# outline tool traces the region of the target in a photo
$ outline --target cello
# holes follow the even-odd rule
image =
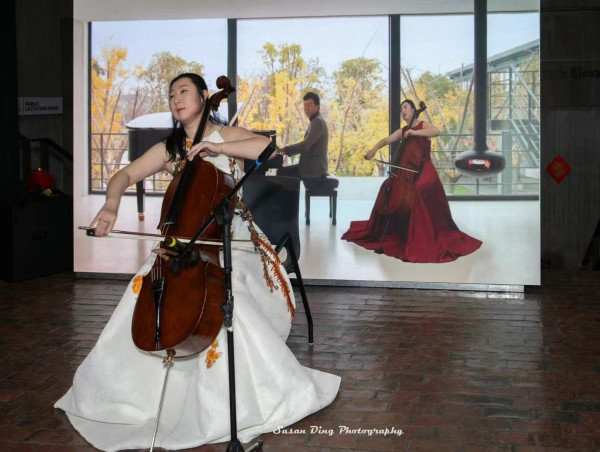
[[[392,155],[389,162],[383,162],[379,160],[373,159],[390,166],[387,179],[383,182],[375,202],[374,210],[380,215],[387,216],[396,213],[402,216],[408,215],[411,210],[414,197],[416,179],[420,171],[423,157],[421,151],[418,146],[406,146],[410,138],[403,136],[396,150]],[[411,128],[418,116],[422,112],[427,108],[422,100],[407,127],[407,131]]]
[[[207,348],[214,341],[222,326],[224,317],[221,305],[226,296],[224,271],[219,264],[219,247],[194,243],[191,257],[181,269],[173,270],[168,261],[168,255],[177,250],[177,240],[163,240],[156,251],[158,255],[151,269],[142,279],[142,284],[133,314],[131,329],[134,344],[143,351],[166,353],[168,357],[183,357],[196,354]],[[158,228],[163,236],[191,237],[201,227],[220,201],[230,193],[235,184],[233,177],[220,171],[212,164],[196,156],[192,161],[186,161],[184,168],[171,181],[164,196]],[[234,89],[226,76],[217,78],[217,86],[220,90],[211,96],[205,103],[199,126],[192,145],[201,141],[211,111],[216,111],[222,99],[226,98]],[[220,239],[220,228],[213,222],[206,230],[203,239]],[[235,206],[235,198],[229,206],[232,211]]]

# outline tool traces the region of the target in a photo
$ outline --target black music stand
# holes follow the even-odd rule
[[[226,294],[226,299],[222,307],[224,314],[224,324],[227,329],[228,355],[230,415],[230,441],[227,447],[227,452],[249,452],[262,448],[263,443],[260,439],[246,451],[237,437],[236,397],[235,392],[234,339],[232,321],[233,317],[234,301],[231,276],[232,270],[231,245],[231,224],[233,215],[229,207],[235,196],[246,180],[277,148],[271,143],[260,155],[255,163],[244,176],[233,188],[230,193],[221,200],[204,224],[175,259],[171,262],[171,267],[174,272],[178,272],[183,267],[186,255],[191,252],[192,246],[214,221],[222,228],[223,248]]]

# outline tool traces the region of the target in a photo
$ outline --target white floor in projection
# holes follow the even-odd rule
[[[311,198],[311,224],[306,226],[304,220],[304,195],[300,201],[300,231],[301,247],[300,266],[303,278],[309,280],[339,280],[450,283],[460,284],[538,285],[540,280],[540,251],[539,202],[519,200],[511,201],[451,201],[450,206],[454,220],[460,229],[470,235],[483,241],[482,247],[474,253],[449,263],[437,264],[413,264],[373,252],[340,239],[352,220],[363,220],[369,217],[381,180],[340,178],[336,226],[331,226],[328,198]],[[147,257],[152,247],[152,242],[104,238],[98,239],[86,237],[82,231],[75,231],[75,271],[83,273],[114,273],[133,274]],[[122,202],[116,228],[126,230],[156,232],[162,197],[146,197],[146,221],[138,222],[135,196],[125,196]],[[104,201],[103,195],[86,195],[75,203],[74,225],[88,225]]]

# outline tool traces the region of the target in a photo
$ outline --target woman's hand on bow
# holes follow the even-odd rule
[[[369,160],[373,158],[377,150],[378,149],[374,148],[370,150],[365,154],[365,159]]]
[[[117,212],[119,207],[115,208],[107,201],[100,210],[93,220],[90,225],[91,228],[95,228],[95,236],[100,237],[105,236],[111,232],[113,228],[117,218]]]

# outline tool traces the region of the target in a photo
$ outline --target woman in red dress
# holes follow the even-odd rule
[[[410,213],[406,215],[395,213],[384,215],[378,214],[374,208],[368,221],[353,221],[342,239],[355,243],[367,249],[406,261],[417,263],[440,263],[454,261],[459,257],[472,253],[480,247],[482,242],[460,231],[452,218],[448,202],[441,181],[431,160],[431,138],[440,134],[439,129],[426,121],[418,120],[412,121],[417,109],[411,100],[404,100],[401,105],[401,117],[408,124],[413,124],[410,128],[406,126],[398,130],[388,137],[381,140],[366,154],[366,159],[372,159],[379,148],[402,139],[407,139],[404,152],[408,152],[409,146],[419,146],[422,157],[422,169],[416,178],[414,197]]]

